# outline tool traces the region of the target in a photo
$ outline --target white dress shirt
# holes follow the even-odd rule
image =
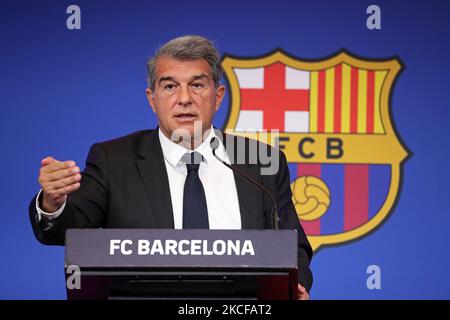
[[[233,172],[213,156],[210,146],[210,141],[214,137],[220,141],[216,154],[227,163],[230,163],[228,155],[222,142],[216,135],[212,127],[209,136],[194,150],[189,150],[173,142],[168,138],[159,129],[159,137],[162,150],[169,183],[175,229],[182,229],[183,219],[183,205],[184,183],[187,176],[187,172],[186,165],[180,160],[185,153],[195,151],[203,155],[203,160],[199,168],[199,176],[204,188],[208,211],[209,229],[241,229],[241,218],[237,190]],[[54,213],[47,213],[40,209],[38,200],[40,195],[40,192],[36,198],[36,208],[39,220],[41,216],[51,219],[57,218],[63,211],[66,203]]]
[[[212,127],[209,136],[194,150],[203,156],[203,160],[200,165],[199,170],[199,176],[204,188],[208,211],[209,229],[241,229],[241,219],[237,191],[233,172],[213,156],[210,146],[210,141],[214,137],[220,141],[219,147],[217,148],[216,153],[220,158],[229,163],[229,159],[221,140],[217,137]],[[159,129],[159,137],[164,157],[168,177],[171,196],[174,219],[174,225],[175,229],[182,229],[183,217],[183,203],[184,185],[187,174],[186,166],[181,160],[182,156],[187,152],[193,152],[169,140]]]

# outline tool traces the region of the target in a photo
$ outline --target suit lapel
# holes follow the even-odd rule
[[[234,174],[241,216],[242,229],[250,229],[258,227],[258,216],[262,210],[261,203],[262,203],[261,194],[257,188],[248,182],[237,173],[235,171]],[[231,135],[223,134],[222,141],[232,164],[232,167],[248,175],[261,184],[259,173],[258,175],[258,168],[256,165],[244,164],[239,164],[237,160],[237,137]],[[227,140],[233,141],[233,144],[227,148]],[[229,148],[234,148],[234,150],[230,150]],[[217,136],[222,137],[222,134]],[[245,148],[246,152],[249,149]]]
[[[159,228],[174,228],[173,213],[168,178],[158,134],[158,130],[153,130],[148,135],[144,136],[138,148],[138,152],[142,159],[137,160],[137,165],[140,174],[143,181]]]

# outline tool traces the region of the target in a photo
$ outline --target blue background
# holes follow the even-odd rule
[[[316,59],[327,56],[343,48],[363,57],[381,58],[398,55],[407,66],[396,83],[392,98],[392,117],[405,144],[414,154],[405,164],[402,189],[398,203],[388,220],[377,231],[362,239],[348,244],[320,249],[312,263],[315,280],[311,294],[313,299],[433,299],[450,298],[450,261],[448,245],[450,240],[449,151],[447,124],[450,118],[449,59],[450,3],[445,1],[201,1],[75,1],[2,1],[0,5],[0,97],[1,167],[0,299],[65,299],[65,285],[63,267],[64,248],[43,246],[35,240],[28,219],[28,202],[39,189],[37,178],[41,159],[50,154],[60,160],[72,159],[83,166],[88,149],[92,143],[113,138],[135,131],[155,126],[156,122],[145,96],[145,60],[163,42],[182,34],[201,34],[214,40],[222,53],[241,56],[259,56],[280,47],[290,54],[303,58]],[[371,4],[380,5],[382,15],[382,30],[366,29],[366,8]],[[81,30],[71,31],[66,28],[66,9],[71,3],[81,7]],[[381,290],[369,290],[366,286],[366,267],[374,263],[381,268]],[[228,107],[227,98],[215,120],[215,126],[223,126]]]

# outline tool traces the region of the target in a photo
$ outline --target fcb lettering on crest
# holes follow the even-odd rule
[[[279,130],[275,142],[286,154],[291,175],[291,187],[298,217],[315,251],[323,245],[332,245],[354,240],[376,229],[389,215],[398,196],[402,171],[400,167],[409,154],[401,142],[393,124],[390,114],[390,98],[394,82],[402,67],[399,59],[377,60],[363,59],[343,51],[329,58],[318,61],[303,61],[278,50],[270,54],[257,58],[239,58],[226,55],[222,63],[230,88],[230,110],[225,126],[226,132],[258,139],[260,130],[274,130]]]

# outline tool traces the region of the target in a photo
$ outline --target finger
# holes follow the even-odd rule
[[[298,284],[298,299],[301,300],[309,300],[310,298],[309,294],[306,289],[305,287],[304,287],[300,284]]]
[[[63,162],[59,161],[55,161],[44,167],[43,168],[44,172],[53,172],[72,167],[76,165],[76,164],[74,161],[70,160],[69,161],[65,161]]]
[[[46,192],[51,192],[65,187],[78,182],[81,180],[81,174],[76,174],[66,178],[46,183]]]
[[[45,166],[57,160],[53,158],[54,157],[48,156],[47,157],[41,160],[41,166]]]
[[[298,285],[298,291],[303,294],[306,293],[306,288],[299,284]]]
[[[81,184],[78,182],[73,184],[72,184],[59,189],[54,190],[50,193],[48,193],[49,198],[55,201],[56,200],[59,198],[63,197],[80,188]]]
[[[43,177],[44,180],[50,182],[61,180],[68,177],[72,176],[79,173],[80,172],[80,168],[77,166],[66,169],[64,169],[46,174],[45,177]]]
[[[299,298],[297,299],[302,300],[309,300],[310,298],[309,294],[306,292],[305,293],[299,294]]]

